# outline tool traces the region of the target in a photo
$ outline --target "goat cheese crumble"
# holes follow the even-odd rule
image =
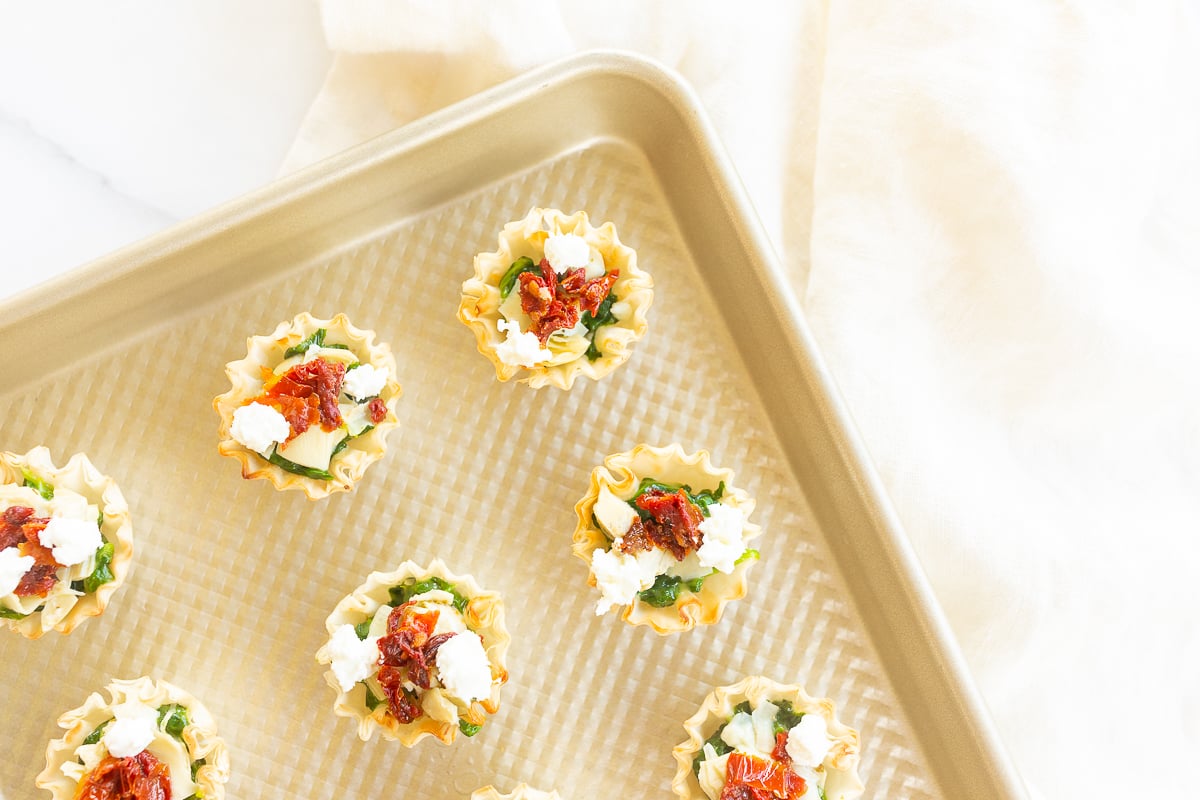
[[[43,546],[51,548],[54,559],[63,566],[73,566],[87,561],[104,542],[95,520],[90,520],[53,516],[39,535],[39,541]]]
[[[492,684],[491,666],[481,640],[477,634],[465,632],[453,635],[438,648],[435,659],[439,680],[450,694],[468,703],[490,696]]]
[[[358,638],[353,625],[345,624],[335,629],[329,647],[331,659],[331,668],[342,691],[349,692],[355,684],[372,676],[377,671],[379,658],[378,637],[372,637],[362,640]]]
[[[157,733],[157,711],[134,700],[130,700],[112,707],[114,721],[105,729],[102,739],[110,755],[117,758],[132,757],[146,749],[153,741]]]
[[[273,444],[284,442],[290,434],[290,427],[285,417],[276,409],[261,403],[250,403],[235,410],[230,431],[231,436],[242,445],[258,453],[266,452]]]
[[[732,572],[737,560],[747,550],[743,537],[745,522],[745,515],[740,509],[719,503],[708,506],[709,516],[699,523],[699,529],[703,536],[703,541],[697,552],[700,564],[727,574]]]
[[[0,596],[8,595],[15,591],[24,576],[36,563],[33,556],[21,556],[16,548],[8,548],[0,551]]]
[[[388,374],[386,369],[377,368],[368,363],[363,363],[345,373],[343,384],[343,392],[353,398],[361,400],[379,395],[386,384],[388,379]]]
[[[521,332],[520,323],[511,322],[501,317],[497,322],[498,331],[506,334],[506,340],[496,345],[495,352],[502,362],[511,366],[532,367],[553,357],[552,351],[543,347],[536,334],[529,332]]]

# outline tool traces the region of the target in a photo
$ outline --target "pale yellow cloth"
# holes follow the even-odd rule
[[[1200,581],[1200,54],[1200,21],[1194,6],[1166,3],[980,2],[599,3],[326,0],[321,4],[329,42],[339,55],[287,161],[293,168],[402,124],[553,57],[597,46],[622,47],[658,58],[694,83],[749,189],[1011,752],[1029,783],[1047,798],[1185,797],[1196,793],[1187,768],[1200,748],[1200,630],[1194,588]]]

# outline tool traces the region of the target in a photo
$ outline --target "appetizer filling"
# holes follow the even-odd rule
[[[110,568],[115,547],[102,535],[103,515],[88,499],[66,487],[56,487],[43,478],[24,469],[22,485],[6,484],[0,486],[0,576],[0,618],[20,619],[42,611],[44,627],[51,627],[63,619],[80,596],[93,592],[114,578]]]
[[[634,496],[624,501],[602,485],[594,507],[593,522],[612,541],[609,549],[594,549],[590,565],[602,595],[595,612],[600,616],[616,605],[628,605],[636,599],[658,608],[674,605],[682,592],[700,593],[706,578],[717,572],[728,574],[743,560],[757,557],[757,552],[746,547],[744,539],[745,517],[740,508],[720,503],[726,487],[722,481],[715,490],[694,491],[685,484],[666,484],[652,478],[643,478]]]
[[[591,361],[603,355],[594,341],[599,328],[619,321],[612,311],[616,296],[611,289],[620,276],[619,269],[607,270],[600,252],[576,234],[551,234],[545,241],[543,258],[537,263],[525,256],[514,261],[500,281],[499,286],[502,301],[498,328],[507,338],[496,349],[501,360],[510,365],[531,367],[547,363],[556,364],[566,363],[584,355]]]
[[[322,328],[285,352],[283,361],[273,369],[263,367],[263,391],[234,412],[231,434],[236,441],[289,472],[320,480],[333,480],[329,470],[330,461],[346,448],[352,440],[368,432],[387,417],[387,407],[379,395],[388,382],[388,372],[361,361],[347,345],[325,342],[327,331]]]
[[[169,703],[155,709],[133,699],[112,707],[113,717],[97,726],[76,750],[77,760],[62,767],[64,773],[79,780],[75,800],[202,800],[203,792],[195,782],[198,772],[206,763],[206,759],[192,759],[184,731],[190,724],[187,707]]]
[[[734,715],[713,734],[693,761],[693,771],[706,795],[713,800],[793,800],[797,798],[824,799],[825,771],[822,764],[835,742],[828,735],[827,723],[820,714],[798,712],[787,699],[777,703],[765,702],[752,709],[748,701],[736,706]]]
[[[469,601],[453,585],[436,577],[418,582],[414,578],[388,590],[393,604],[384,604],[357,626],[346,624],[333,631],[331,668],[342,690],[348,692],[360,681],[365,686],[365,704],[371,712],[386,704],[384,713],[403,725],[426,715],[439,722],[457,725],[466,736],[473,736],[481,727],[486,714],[478,701],[489,699],[493,687],[492,668],[480,636],[467,626],[464,612]]]

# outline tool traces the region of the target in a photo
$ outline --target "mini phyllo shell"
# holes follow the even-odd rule
[[[476,790],[470,795],[470,800],[560,800],[558,793],[554,791],[546,792],[531,788],[527,784],[519,783],[509,794],[502,794],[494,787],[489,785]]]
[[[589,584],[601,590],[595,613],[602,615],[615,606],[621,609],[621,618],[633,625],[648,625],[663,635],[718,621],[727,603],[746,595],[748,572],[760,554],[748,545],[762,530],[747,520],[756,503],[747,493],[733,485],[733,471],[713,467],[707,450],[687,455],[678,443],[659,448],[641,443],[631,451],[610,455],[591,474],[589,491],[576,505],[577,525],[573,538],[573,553],[590,565]]]
[[[408,560],[391,573],[376,572],[337,605],[325,622],[330,638],[317,654],[317,662],[330,667],[324,678],[337,693],[334,713],[357,720],[359,737],[366,742],[378,729],[384,737],[411,746],[428,735],[448,744],[460,733],[473,737],[499,707],[499,689],[508,679],[504,658],[510,641],[500,595],[482,589],[471,576],[455,575],[439,559],[424,568]]]
[[[782,685],[761,676],[753,676],[730,686],[718,688],[708,695],[698,712],[683,724],[689,739],[673,748],[678,770],[671,784],[675,793],[685,800],[718,800],[730,782],[789,800],[851,800],[862,795],[864,787],[857,773],[859,761],[859,734],[837,720],[832,700],[811,697],[799,685]]]
[[[375,343],[375,332],[354,327],[343,313],[327,320],[315,318],[306,312],[289,322],[280,323],[271,335],[249,337],[247,358],[225,365],[233,388],[214,399],[214,407],[220,416],[219,453],[240,460],[244,479],[266,478],[278,489],[299,489],[314,501],[335,492],[352,490],[369,465],[386,454],[386,434],[397,425],[395,406],[401,392],[393,356],[387,344]]]
[[[569,216],[557,210],[533,208],[524,219],[508,223],[499,234],[499,250],[475,256],[474,277],[464,282],[458,317],[474,331],[479,352],[492,361],[502,382],[524,373],[522,381],[537,389],[550,384],[568,390],[580,374],[599,380],[631,357],[631,344],[645,335],[647,313],[653,298],[653,280],[637,266],[636,251],[620,242],[612,222],[594,228],[583,211]]]
[[[101,614],[129,571],[133,553],[132,530],[128,506],[115,482],[97,469],[84,454],[74,454],[61,469],[55,466],[46,447],[37,447],[22,455],[0,452],[0,621],[32,640],[51,630],[69,633],[85,618]]]
[[[57,724],[67,731],[63,738],[49,742],[46,768],[37,776],[36,785],[51,792],[55,800],[118,796],[120,786],[140,782],[149,792],[138,797],[169,797],[181,800],[223,800],[230,771],[227,747],[217,735],[212,716],[194,696],[168,683],[144,677],[133,680],[115,680],[108,685],[109,701],[96,692],[90,695],[82,706],[62,715]]]

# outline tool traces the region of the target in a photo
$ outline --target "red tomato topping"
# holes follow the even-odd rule
[[[776,734],[776,744],[771,754],[772,759],[778,762],[785,764],[790,765],[792,760],[790,755],[786,749],[788,738],[788,731],[781,731]]]
[[[782,800],[793,800],[806,792],[806,781],[790,769],[789,765],[772,761],[768,762],[755,757],[735,752],[730,754],[726,766],[726,781],[719,800],[765,800],[770,797]]]
[[[385,419],[388,413],[386,405],[381,398],[377,397],[371,400],[367,406],[368,417],[373,424],[377,425]]]
[[[553,331],[574,327],[579,320],[581,311],[587,311],[594,315],[619,277],[619,270],[614,270],[594,279],[587,280],[585,268],[571,269],[559,277],[545,258],[539,264],[540,274],[529,272],[519,274],[521,306],[532,322],[531,331],[535,333],[544,345]]]
[[[135,756],[124,758],[105,757],[81,782],[75,796],[75,800],[172,800],[169,768],[148,751],[144,750]]]
[[[295,366],[264,392],[269,404],[274,406],[287,418],[295,433],[301,433],[315,420],[307,409],[303,413],[303,423],[299,407],[293,402],[282,398],[302,399],[306,406],[315,406],[322,428],[330,432],[342,424],[342,418],[336,401],[341,391],[345,373],[345,364],[332,363],[318,357],[312,361]]]
[[[689,500],[683,489],[673,493],[667,493],[652,487],[637,498],[636,505],[651,514],[651,519],[636,521],[623,538],[622,550],[630,555],[653,545],[668,551],[678,560],[683,560],[689,552],[698,548],[703,540],[699,528],[704,516],[699,508]]]
[[[430,666],[438,649],[453,633],[432,636],[440,611],[419,613],[411,601],[393,609],[388,616],[387,634],[378,641],[381,667],[376,676],[384,690],[392,716],[403,723],[409,723],[421,716],[422,711],[412,691],[404,689],[405,681],[423,689],[431,688]]]
[[[49,518],[34,517],[34,508],[22,506],[14,506],[5,510],[0,520],[0,549],[17,547],[20,555],[33,557],[36,563],[24,575],[13,592],[18,596],[25,597],[33,596],[45,597],[58,581],[57,570],[61,565],[53,557],[52,551],[40,543],[39,534],[49,522]]]

